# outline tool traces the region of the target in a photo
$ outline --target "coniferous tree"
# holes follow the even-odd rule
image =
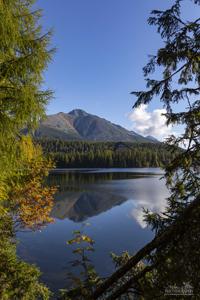
[[[47,50],[51,33],[44,34],[39,23],[41,11],[32,11],[33,0],[0,0],[0,158],[0,252],[1,256],[0,265],[0,299],[49,299],[49,290],[38,281],[40,273],[38,269],[23,262],[16,255],[16,246],[14,242],[15,233],[13,229],[18,225],[32,227],[39,226],[50,220],[49,215],[52,205],[52,190],[43,187],[43,179],[52,165],[43,156],[40,147],[34,145],[30,136],[22,137],[22,129],[26,128],[30,132],[35,128],[40,118],[44,116],[45,107],[51,96],[51,92],[41,90],[42,75],[51,57],[52,50]]]
[[[38,10],[34,11],[31,10],[32,4],[36,1],[30,0],[11,0],[5,1],[1,0],[0,3],[0,154],[1,158],[0,163],[0,168],[1,190],[3,191],[3,182],[15,167],[19,168],[17,154],[19,152],[20,136],[21,130],[25,127],[31,130],[36,126],[40,118],[44,115],[45,107],[51,96],[51,92],[41,90],[42,78],[42,73],[47,66],[52,54],[52,50],[48,50],[48,46],[51,33],[43,34],[41,27],[38,22],[42,12]]]

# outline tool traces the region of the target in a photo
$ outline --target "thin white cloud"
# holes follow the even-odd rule
[[[152,111],[153,112],[148,111],[148,106],[143,104],[141,106],[133,110],[128,116],[129,120],[133,123],[131,129],[142,135],[146,136],[150,135],[155,137],[159,139],[163,139],[172,134],[172,127],[171,125],[167,126],[166,123],[166,117],[163,115],[167,112],[166,111],[165,109],[156,109]]]

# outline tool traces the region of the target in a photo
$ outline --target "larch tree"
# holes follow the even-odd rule
[[[21,131],[24,127],[31,131],[36,126],[40,118],[44,116],[46,104],[52,95],[51,91],[43,91],[41,88],[43,72],[51,58],[52,50],[48,50],[51,33],[42,34],[42,29],[38,22],[41,14],[41,10],[32,11],[31,8],[35,1],[29,0],[9,0],[5,1],[1,0],[0,3],[0,151],[1,159],[0,166],[1,172],[0,176],[1,180],[0,192],[4,192],[6,188],[6,183],[2,184],[13,170],[18,168],[19,161],[17,156],[19,149]]]
[[[33,10],[34,0],[0,0],[0,158],[0,252],[1,256],[0,267],[0,299],[49,299],[49,290],[38,281],[40,273],[36,268],[25,263],[18,259],[16,255],[16,246],[13,240],[15,233],[13,229],[17,226],[27,226],[35,229],[50,220],[49,213],[52,206],[54,189],[43,188],[43,180],[52,164],[45,159],[39,146],[34,145],[29,134],[35,129],[39,121],[45,114],[45,107],[52,95],[51,91],[42,89],[43,79],[43,73],[47,66],[54,50],[49,49],[51,32],[44,33],[40,24],[41,10]],[[23,136],[22,131],[27,130],[27,136]]]

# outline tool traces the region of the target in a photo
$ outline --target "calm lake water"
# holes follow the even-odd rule
[[[55,197],[55,204],[51,214],[55,219],[54,223],[37,232],[32,232],[18,233],[19,244],[18,249],[19,256],[30,263],[36,264],[43,273],[42,279],[54,292],[69,285],[67,278],[67,273],[73,270],[70,263],[75,257],[70,246],[66,245],[66,241],[72,238],[72,231],[81,229],[84,223],[90,223],[90,226],[84,227],[84,232],[95,240],[95,251],[90,257],[97,270],[101,275],[106,276],[110,274],[114,269],[110,255],[110,251],[120,255],[123,250],[127,250],[132,254],[153,238],[152,232],[147,228],[143,220],[143,214],[142,207],[148,208],[154,211],[159,211],[163,210],[168,192],[165,185],[165,181],[160,179],[162,176],[162,170],[151,168],[145,169],[104,169],[58,170],[49,176],[48,183],[52,185],[59,185],[59,191]]]

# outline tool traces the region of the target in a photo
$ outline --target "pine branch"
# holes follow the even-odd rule
[[[136,275],[131,277],[126,283],[122,285],[112,294],[105,299],[108,300],[112,300],[117,299],[124,294],[133,286],[134,286],[134,282],[135,284],[139,279],[144,278],[145,275],[150,272],[158,266],[158,263],[156,263],[150,266],[145,267],[140,273]]]
[[[92,297],[92,299],[97,299],[106,292],[107,289],[109,288],[125,275],[129,271],[133,268],[143,259],[148,255],[154,250],[161,247],[165,246],[167,243],[171,242],[176,235],[178,230],[180,237],[188,228],[189,219],[192,218],[192,214],[195,209],[200,205],[200,194],[183,212],[174,223],[167,228],[164,232],[157,236],[149,243],[137,252],[134,256],[130,258],[127,263],[120,268],[114,273],[104,282],[97,288]]]

